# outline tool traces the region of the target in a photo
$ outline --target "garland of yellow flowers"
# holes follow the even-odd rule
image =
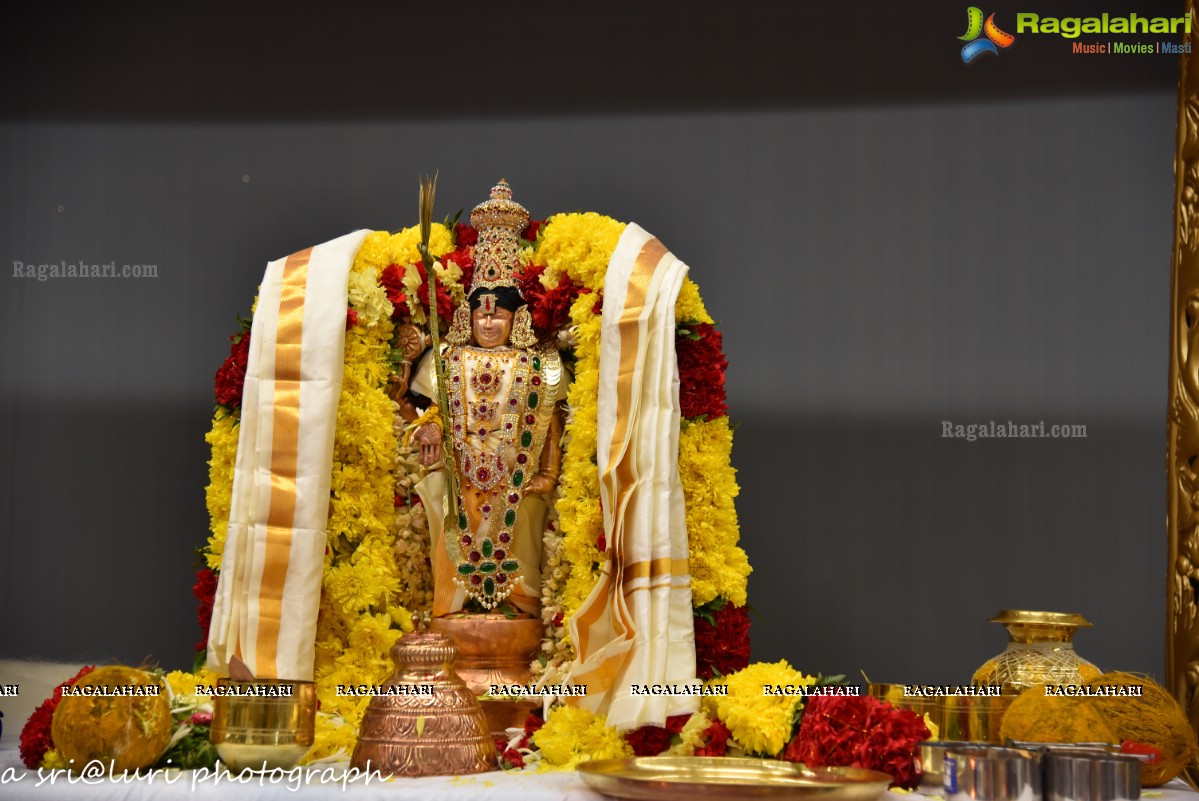
[[[369,233],[356,256],[349,279],[349,300],[358,320],[346,333],[345,370],[338,409],[328,533],[329,537],[317,634],[315,676],[321,708],[317,723],[317,740],[306,761],[351,752],[369,697],[337,696],[337,684],[383,683],[392,670],[387,651],[401,633],[413,630],[413,613],[426,616],[431,604],[428,531],[422,506],[408,502],[420,472],[415,455],[397,433],[396,407],[384,391],[391,372],[392,306],[379,281],[388,265],[405,265],[403,279],[412,322],[427,325],[427,315],[418,295],[419,230],[414,226],[395,234]],[[565,626],[595,585],[601,553],[596,543],[603,531],[595,463],[600,316],[595,311],[607,265],[625,224],[594,213],[557,215],[546,222],[536,248],[522,251],[522,262],[548,265],[541,281],[551,287],[563,275],[591,292],[580,295],[570,311],[576,374],[569,390],[565,456],[560,484],[544,537],[543,616],[548,633],[534,671],[558,675],[569,669],[573,654]],[[679,469],[685,495],[694,603],[699,606],[719,597],[744,606],[749,563],[738,543],[739,529],[733,502],[738,490],[730,460],[732,434],[726,417],[685,423],[680,434]],[[237,443],[237,416],[220,408],[206,439],[212,449],[206,498],[212,526],[205,557],[210,568],[219,569],[225,540]],[[693,281],[686,280],[675,308],[679,323],[712,323]],[[438,280],[456,303],[465,298],[461,271],[453,262],[436,266]],[[446,226],[434,224],[429,247],[435,258],[454,250],[453,234]]]

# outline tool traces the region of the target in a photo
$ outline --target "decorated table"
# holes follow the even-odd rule
[[[460,799],[482,799],[488,801],[605,801],[606,797],[586,788],[576,772],[517,773],[499,772],[460,777],[399,778],[367,783],[361,779],[343,786],[339,777],[349,770],[349,763],[307,769],[313,772],[313,780],[299,784],[302,779],[294,771],[274,776],[248,776],[217,781],[215,776],[194,777],[186,772],[155,777],[152,781],[123,783],[104,778],[77,777],[72,785],[63,774],[51,782],[48,774],[41,776],[22,767],[15,748],[0,749],[0,797],[14,801],[46,799],[74,799],[138,801],[145,799],[188,799],[263,798],[264,790],[272,795],[299,791],[308,799],[352,797],[358,799],[420,799],[424,801],[456,801]],[[1199,794],[1177,779],[1164,787],[1143,791],[1142,799],[1192,801]],[[914,793],[887,791],[885,801],[899,801],[915,797],[942,798],[935,788]],[[321,783],[320,774],[325,771],[327,782]]]

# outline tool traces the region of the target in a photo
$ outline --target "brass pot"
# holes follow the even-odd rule
[[[1015,610],[1004,610],[990,620],[1002,624],[1007,628],[1010,640],[1006,650],[982,665],[975,673],[972,680],[975,684],[1002,685],[1004,695],[1017,695],[1025,690],[1047,684],[1081,684],[1102,674],[1096,666],[1076,654],[1072,640],[1077,629],[1093,625],[1081,615],[1061,613]]]
[[[485,717],[476,697],[453,669],[459,651],[454,642],[442,634],[430,632],[405,635],[391,648],[391,656],[396,666],[395,673],[383,687],[388,693],[373,696],[364,715],[352,761],[353,767],[363,770],[377,770],[386,775],[418,776],[471,774],[497,768],[495,748]]]
[[[253,770],[292,769],[314,743],[316,700],[314,682],[258,679],[249,681],[237,681],[223,677],[218,683],[216,694],[213,699],[213,715],[210,738],[222,762],[232,771]]]

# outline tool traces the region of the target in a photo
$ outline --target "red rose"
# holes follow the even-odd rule
[[[240,406],[248,361],[250,333],[244,330],[230,337],[231,345],[230,354],[215,375],[215,397],[218,404],[232,410]]]
[[[348,331],[358,324],[358,315],[356,310],[352,307],[348,307],[347,311],[346,330]]]
[[[477,230],[467,224],[457,223],[454,228],[454,240],[457,248],[472,247],[477,243]]]
[[[213,612],[214,600],[218,582],[218,577],[215,571],[208,568],[202,568],[196,572],[196,582],[193,587],[193,593],[198,602],[197,618],[203,634],[202,638],[196,645],[196,651],[201,652],[205,651]]]
[[[810,698],[804,711],[799,731],[783,752],[782,758],[791,761],[802,762],[810,767],[855,767],[881,771],[893,776],[892,787],[915,789],[921,777],[917,757],[917,744],[929,738],[930,733],[921,717],[910,711],[895,708],[888,703],[868,696],[818,696]]]
[[[694,750],[694,756],[725,756],[727,749],[727,743],[731,735],[730,730],[718,718],[703,732],[704,745]]]
[[[601,532],[598,536],[596,540],[596,545],[601,554],[606,553],[607,549],[606,537],[605,533]]]
[[[713,419],[727,415],[725,384],[725,372],[729,364],[722,351],[722,335],[712,324],[698,324],[686,327],[689,333],[680,333],[675,340],[679,371],[681,416],[688,419],[695,418]]]
[[[94,670],[96,666],[85,666],[73,677],[56,687],[51,697],[46,699],[32,714],[23,728],[20,737],[19,754],[26,767],[32,770],[39,767],[47,751],[54,747],[51,731],[54,712],[61,700],[63,689],[74,684],[81,678]]]
[[[711,614],[713,623],[701,616],[696,616],[694,621],[696,650],[697,676],[707,681],[717,675],[727,675],[746,668],[750,661],[749,616],[747,607],[738,607],[726,602],[723,607]]]
[[[407,319],[410,315],[406,299],[406,291],[403,284],[404,268],[397,264],[391,264],[382,271],[380,278],[380,284],[384,289],[389,300],[393,305],[392,320]]]

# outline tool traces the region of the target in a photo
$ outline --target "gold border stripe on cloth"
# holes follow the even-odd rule
[[[263,571],[258,593],[259,624],[256,644],[256,675],[274,677],[282,611],[282,596],[288,569],[297,498],[297,465],[300,411],[301,366],[304,299],[312,247],[288,256],[284,267],[276,333],[272,442],[270,461],[271,484]]]

